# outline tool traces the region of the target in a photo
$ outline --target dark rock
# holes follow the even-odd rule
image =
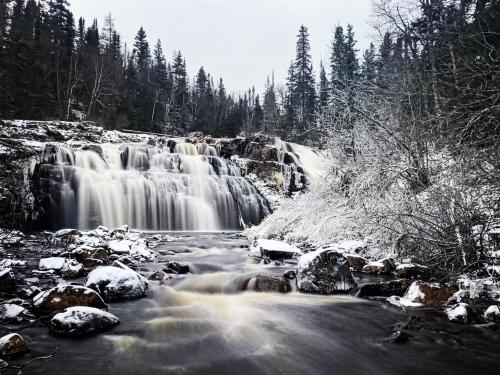
[[[0,355],[11,355],[24,353],[30,351],[24,339],[18,334],[13,333],[8,335],[7,335],[0,338]]]
[[[411,281],[407,279],[399,279],[385,282],[366,284],[361,285],[352,291],[352,294],[360,298],[380,296],[384,297],[397,296],[403,296],[410,285]]]
[[[190,269],[188,265],[177,263],[179,262],[168,262],[163,270],[163,271],[167,273],[182,274],[186,274],[190,272]]]
[[[93,269],[104,265],[104,264],[103,260],[91,258],[86,258],[82,260],[82,263],[85,269]]]
[[[418,278],[426,280],[430,277],[430,272],[429,268],[421,265],[415,264],[401,264],[397,266],[395,271],[397,276],[400,278],[413,279]]]
[[[292,280],[296,279],[296,272],[292,270],[288,270],[290,271],[285,272],[283,276],[287,279]]]
[[[358,255],[352,254],[347,254],[346,257],[348,261],[350,266],[353,270],[357,272],[361,272],[363,269],[363,267],[367,264],[367,260],[363,257]]]
[[[20,298],[27,299],[32,299],[37,295],[42,292],[41,289],[35,286],[29,286],[20,290],[18,294]]]
[[[17,284],[14,273],[13,273],[12,269],[8,268],[7,269],[1,270],[0,273],[0,292],[5,293],[10,293],[16,289]]]
[[[160,281],[171,278],[171,277],[164,272],[162,271],[156,271],[149,276],[148,279],[154,281]]]
[[[288,293],[292,291],[292,287],[289,280],[283,277],[278,276],[264,275],[259,275],[254,277],[249,280],[247,285],[246,290],[261,292]]]
[[[357,286],[351,273],[349,263],[343,254],[333,250],[319,250],[302,256],[299,260],[298,265],[297,281],[299,290],[303,292],[326,294],[338,292],[346,292],[351,290]]]
[[[389,341],[390,341],[394,343],[401,344],[407,343],[409,341],[411,336],[403,331],[401,331],[397,330],[399,331],[395,331],[389,339]]]
[[[494,322],[500,322],[500,310],[499,306],[495,305],[492,305],[488,307],[484,313],[484,317],[487,321]]]
[[[95,308],[78,306],[76,307],[68,308],[63,312],[56,314],[51,320],[49,324],[49,331],[53,334],[72,337],[77,336],[88,336],[99,332],[108,330],[118,325],[120,322],[118,318],[112,314]]]
[[[67,308],[77,306],[87,306],[102,309],[108,308],[107,307],[100,295],[90,288],[81,286],[66,285],[64,286],[59,286],[51,289],[36,296],[33,301],[33,305],[37,311],[43,314],[48,314],[57,311],[61,311]]]

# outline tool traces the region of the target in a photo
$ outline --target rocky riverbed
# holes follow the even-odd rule
[[[318,249],[302,249],[276,241],[250,241],[239,233],[147,233],[131,231],[126,225],[115,229],[101,227],[85,232],[70,230],[27,234],[2,231],[0,285],[2,300],[0,307],[2,371],[16,373],[19,367],[33,359],[38,359],[23,370],[30,374],[61,374],[71,370],[74,374],[148,374],[153,373],[288,374],[309,373],[328,374],[335,370],[355,374],[376,373],[473,374],[490,373],[500,366],[498,355],[500,345],[498,300],[483,297],[492,285],[486,279],[483,284],[464,279],[448,284],[439,283],[425,266],[398,263],[392,259],[370,260],[364,258],[363,247],[355,240]]]

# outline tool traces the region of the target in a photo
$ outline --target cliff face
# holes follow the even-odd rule
[[[49,214],[59,196],[58,184],[64,177],[64,169],[54,167],[58,150],[61,146],[70,150],[90,150],[102,156],[102,146],[112,144],[119,146],[124,145],[142,145],[156,147],[175,153],[177,144],[191,144],[199,148],[209,147],[216,150],[217,157],[239,167],[242,176],[254,184],[275,209],[281,198],[303,191],[307,185],[305,176],[295,157],[285,143],[262,137],[246,138],[217,139],[198,133],[193,133],[185,138],[130,132],[106,131],[90,122],[77,122],[0,121],[0,160],[2,167],[0,174],[0,227],[8,228],[39,229],[46,227],[46,221]],[[124,160],[128,155],[125,147],[120,157]],[[216,172],[219,167],[217,162],[210,162]]]

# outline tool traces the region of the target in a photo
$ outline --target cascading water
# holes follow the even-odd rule
[[[216,148],[205,143],[195,144],[173,142],[163,147],[140,144],[129,144],[125,145],[107,144],[92,146],[85,149],[74,150],[60,145],[47,147],[40,170],[42,187],[48,190],[52,208],[50,216],[55,227],[75,227],[87,229],[102,225],[113,228],[123,224],[142,230],[160,230],[209,231],[241,229],[245,225],[258,224],[271,210],[268,203],[253,185],[242,176],[240,168],[230,161],[219,157]]]

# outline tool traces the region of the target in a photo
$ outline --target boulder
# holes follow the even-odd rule
[[[363,267],[362,271],[363,273],[376,274],[389,274],[395,270],[395,264],[393,260],[389,258],[387,258],[374,262],[369,263]]]
[[[491,305],[486,309],[484,313],[484,317],[487,321],[494,322],[500,322],[500,310],[499,306],[495,305]]]
[[[86,269],[93,269],[104,265],[104,264],[103,260],[92,258],[86,258],[82,260],[83,267]]]
[[[101,247],[96,248],[84,245],[78,247],[71,252],[71,256],[80,262],[84,262],[82,261],[89,258],[98,259],[103,261],[108,260],[109,256],[108,251]]]
[[[166,279],[168,279],[172,276],[167,275],[165,272],[161,271],[157,271],[149,275],[148,280],[157,281],[162,281]]]
[[[49,258],[44,258],[39,261],[39,269],[42,271],[48,271],[52,270],[65,277],[70,278],[76,278],[82,276],[84,271],[84,267],[74,259],[70,259],[59,257],[53,257]]]
[[[416,264],[401,264],[397,266],[395,271],[397,276],[400,278],[405,278],[410,279],[417,278],[428,279],[430,275],[430,271],[428,267]]]
[[[385,297],[398,296],[400,297],[404,295],[411,283],[409,279],[399,279],[385,282],[366,284],[361,285],[356,288],[352,293],[356,296],[361,298],[370,297],[381,296]]]
[[[429,306],[438,307],[443,305],[458,291],[458,287],[452,286],[442,285],[438,283],[428,283],[420,281],[413,282],[405,294],[404,298],[414,303],[421,303],[422,305]]]
[[[465,324],[470,323],[472,310],[468,304],[462,303],[456,304],[444,310],[449,320],[456,323]]]
[[[37,295],[42,292],[41,289],[35,286],[31,285],[24,288],[19,291],[18,296],[23,299],[31,300],[32,299]]]
[[[8,335],[7,335],[0,338],[0,355],[11,355],[24,353],[30,351],[26,343],[22,337],[19,334],[13,333]]]
[[[288,293],[292,291],[292,287],[289,280],[282,276],[266,275],[260,275],[253,277],[249,280],[245,290],[259,292]]]
[[[297,281],[299,290],[303,292],[313,293],[328,294],[339,292],[346,292],[356,287],[356,284],[351,273],[349,263],[345,256],[338,252],[333,250],[320,250],[322,249],[306,254],[300,257],[298,264]]]
[[[78,306],[87,306],[100,309],[104,309],[107,307],[100,295],[93,290],[89,288],[81,286],[66,285],[64,286],[58,286],[42,293],[38,294],[33,300],[33,307],[42,314],[49,314],[55,311],[61,311],[69,307]]]
[[[251,256],[267,258],[271,260],[290,259],[295,258],[303,254],[297,247],[296,247],[287,243],[279,241],[259,239],[254,241],[250,247],[250,254]]]
[[[101,294],[106,301],[113,301],[122,299],[139,298],[145,295],[147,284],[140,275],[130,269],[126,269],[110,266],[104,266],[93,270],[88,276],[86,286],[95,290]]]
[[[116,326],[120,323],[119,319],[111,313],[91,307],[81,306],[74,307],[68,308],[65,311],[57,314],[52,318],[49,324],[49,331],[54,334],[65,336],[88,336],[99,332],[108,330]]]
[[[348,261],[350,266],[353,270],[357,272],[361,272],[366,264],[367,264],[367,260],[363,257],[355,254],[347,254],[346,257]]]
[[[163,271],[167,273],[182,274],[186,274],[190,272],[190,269],[188,265],[183,264],[176,262],[167,262]]]
[[[13,272],[11,268],[6,268],[8,269],[1,270],[0,273],[0,292],[5,293],[9,293],[16,289],[17,284],[14,273]]]
[[[108,243],[108,247],[111,253],[114,254],[124,254],[129,255],[133,244],[134,244],[134,242],[130,240],[123,239],[121,240],[115,240],[111,241]]]

